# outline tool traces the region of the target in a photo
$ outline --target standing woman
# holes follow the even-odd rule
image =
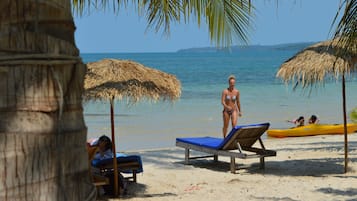
[[[223,90],[221,100],[221,102],[224,108],[223,111],[223,128],[222,130],[224,139],[226,137],[229,121],[231,118],[232,128],[236,126],[237,122],[238,116],[242,116],[242,114],[240,104],[240,94],[239,90],[235,89],[235,77],[236,76],[232,75],[228,78],[229,87],[228,88]]]

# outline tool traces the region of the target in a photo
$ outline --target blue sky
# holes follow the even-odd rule
[[[171,33],[169,37],[165,36],[160,32],[156,33],[152,30],[148,31],[146,29],[147,23],[145,17],[139,17],[137,13],[132,9],[123,10],[118,14],[114,14],[110,8],[104,12],[92,10],[90,14],[86,14],[82,16],[74,15],[76,25],[77,29],[75,34],[77,47],[80,49],[81,53],[103,53],[116,52],[120,53],[133,52],[173,52],[184,48],[213,46],[208,33],[207,26],[203,23],[199,29],[194,20],[188,24],[173,24],[171,28]],[[276,0],[252,0],[253,4],[256,8],[253,28],[249,34],[250,38],[249,44],[254,45],[258,44],[263,45],[268,45],[301,42],[316,42],[328,39],[330,27],[337,10],[340,0],[278,0],[278,5]],[[232,45],[240,45],[236,43]]]

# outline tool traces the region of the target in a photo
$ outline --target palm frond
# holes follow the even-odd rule
[[[247,43],[248,41],[248,34],[251,16],[253,7],[250,0],[235,0],[213,1],[205,1],[201,0],[191,1],[187,0],[183,1],[183,5],[185,18],[186,21],[191,18],[191,13],[198,21],[198,25],[202,24],[201,23],[201,18],[204,18],[208,26],[209,31],[211,40],[218,46],[228,46],[233,43],[234,39],[238,39],[240,42]]]
[[[164,32],[165,34],[169,34],[170,30],[170,25],[172,21],[174,21],[179,22],[180,20],[181,6],[179,1],[173,0],[164,1],[160,0],[151,0],[148,6],[147,11],[148,28],[154,27],[155,31],[157,32],[162,28],[160,27],[164,27]]]
[[[72,0],[73,11],[81,16],[85,13],[83,12],[86,11],[90,13],[92,9],[105,11],[110,8],[111,10],[112,8],[114,13],[119,13],[119,11],[122,7],[126,8],[129,2],[129,0],[111,0],[113,1],[105,0]],[[133,4],[139,3],[138,2],[138,1],[132,0]]]
[[[357,42],[357,0],[343,0],[333,21],[333,25],[337,23],[337,20],[340,15],[343,15],[337,25],[337,27],[334,34],[334,38],[339,38],[339,43],[341,43],[340,47],[343,47],[344,51],[339,53],[340,54],[344,54],[346,50],[347,51],[356,51],[357,47],[356,40]]]
[[[139,15],[145,15],[147,19],[148,23],[147,29],[154,29],[156,33],[162,30],[164,34],[169,35],[170,29],[172,23],[179,23],[183,22],[187,23],[192,20],[196,20],[199,27],[203,18],[207,23],[211,41],[213,41],[218,47],[222,46],[226,47],[230,45],[236,40],[240,42],[247,43],[248,41],[248,34],[253,7],[250,0],[224,0],[220,1],[214,0],[209,1],[205,0],[131,0],[115,0],[111,1],[107,0],[72,0],[73,7],[76,12],[82,14],[86,7],[89,11],[93,6],[96,9],[101,9],[112,8],[115,13],[119,12],[122,6],[127,7],[127,5],[131,3],[139,11]]]

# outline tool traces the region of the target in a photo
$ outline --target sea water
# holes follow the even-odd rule
[[[232,74],[236,76],[236,87],[240,92],[241,107],[243,115],[238,121],[238,125],[269,122],[271,124],[270,128],[288,128],[294,126],[286,121],[302,115],[307,120],[313,114],[319,115],[320,123],[343,123],[342,102],[342,83],[333,79],[326,79],[326,82],[304,90],[300,88],[293,90],[293,84],[286,85],[276,76],[279,66],[286,60],[297,53],[299,49],[247,49],[231,52],[185,52],[163,53],[112,53],[82,54],[83,62],[90,62],[97,61],[104,58],[129,59],[174,75],[179,79],[182,85],[182,94],[179,100],[173,103],[167,102],[160,102],[154,103],[145,101],[132,105],[128,105],[126,100],[116,101],[114,106],[115,112],[115,129],[117,150],[124,151],[169,147],[175,146],[175,138],[180,137],[207,136],[222,137],[222,111],[221,98],[222,90],[228,87],[227,77]],[[111,132],[110,119],[110,107],[109,102],[89,102],[84,104],[84,115],[86,124],[88,128],[88,138],[96,137],[104,134],[110,136]],[[357,82],[356,75],[348,77],[346,85],[347,112],[357,105]]]

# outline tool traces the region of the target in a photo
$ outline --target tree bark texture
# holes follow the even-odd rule
[[[69,0],[0,0],[0,7],[0,147],[0,200],[8,201],[19,200],[34,200],[38,201],[59,200],[95,200],[95,189],[88,176],[88,159],[85,144],[87,130],[83,119],[82,97],[85,66],[82,62],[74,40],[74,32],[75,28],[71,11],[71,5]]]

